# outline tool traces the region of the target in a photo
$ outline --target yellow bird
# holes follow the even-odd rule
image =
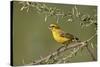
[[[59,43],[66,45],[70,44],[70,43],[74,41],[72,40],[77,40],[79,39],[73,36],[73,35],[69,33],[65,33],[57,24],[50,24],[49,28],[51,31],[55,40]]]

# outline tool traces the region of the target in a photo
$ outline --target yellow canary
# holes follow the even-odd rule
[[[78,38],[75,38],[72,34],[68,33],[66,33],[56,24],[50,24],[49,28],[51,31],[55,40],[59,43],[67,45],[73,41],[74,39],[78,40]]]

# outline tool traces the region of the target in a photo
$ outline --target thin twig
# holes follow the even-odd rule
[[[87,44],[86,49],[87,49],[89,53],[92,58],[92,60],[96,60],[96,59],[93,54],[91,50],[89,48]]]
[[[86,41],[88,42],[94,38],[97,34],[96,32],[93,36],[92,36],[87,40]]]
[[[73,55],[79,51],[79,48],[77,48],[77,49],[72,51],[70,54],[65,57],[61,59],[59,59],[57,63],[66,62],[67,59],[72,57]]]
[[[88,45],[86,45],[86,49],[87,49],[89,53],[92,58],[92,60],[96,60],[96,59],[93,54],[91,50],[89,49]],[[86,41],[87,43],[93,39],[97,34],[96,32],[95,34]]]

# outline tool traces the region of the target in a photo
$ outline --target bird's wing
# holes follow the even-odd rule
[[[69,33],[65,33],[67,38],[73,39],[75,37],[73,35]]]
[[[62,37],[71,38],[71,39],[75,37],[73,35],[69,33],[65,33],[64,31],[60,31],[61,38]]]

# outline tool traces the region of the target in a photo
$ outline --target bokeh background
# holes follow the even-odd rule
[[[13,33],[13,51],[13,65],[19,65],[28,64],[32,62],[34,60],[41,59],[39,58],[40,56],[44,57],[55,51],[57,48],[61,46],[61,44],[57,43],[53,38],[51,32],[48,28],[48,26],[52,23],[56,23],[56,18],[51,16],[51,17],[48,18],[46,22],[45,21],[45,15],[41,13],[39,14],[37,13],[35,9],[29,8],[31,9],[27,12],[26,10],[20,11],[20,10],[22,6],[18,3],[20,2],[17,1],[13,2]],[[92,25],[87,28],[87,27],[82,28],[80,25],[78,20],[77,20],[70,22],[66,21],[66,19],[59,19],[59,23],[58,23],[65,32],[67,32],[71,33],[80,38],[81,41],[83,41],[88,39],[97,31],[93,28],[95,28],[95,25]],[[76,56],[70,59],[70,62],[77,62],[92,61],[91,58],[91,57],[86,49],[84,48],[82,52],[80,50]],[[78,5],[77,7],[80,12],[84,14],[88,14],[92,16],[92,15],[97,14],[97,6],[82,5]],[[44,3],[49,7],[55,7],[60,9],[65,12],[71,11],[72,9],[75,5],[69,4],[62,4],[48,3]],[[91,48],[94,55],[97,59],[97,38],[95,37],[91,42],[93,43],[94,47],[93,49],[90,47]]]

